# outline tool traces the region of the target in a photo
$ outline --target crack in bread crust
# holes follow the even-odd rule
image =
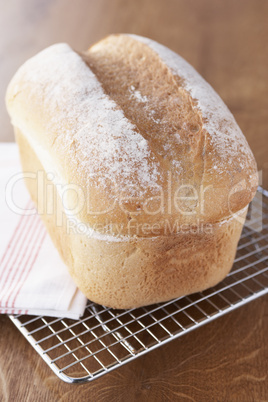
[[[84,189],[86,201],[77,216],[80,221],[91,226],[100,225],[105,229],[111,225],[114,236],[120,233],[140,236],[139,227],[147,224],[145,237],[153,237],[156,224],[160,235],[165,234],[165,225],[175,223],[191,225],[219,222],[247,206],[254,194],[256,165],[246,141],[227,108],[213,90],[188,63],[168,49],[145,38],[122,35],[112,35],[95,45],[81,56],[65,44],[54,45],[27,61],[18,71],[11,82],[7,94],[7,105],[14,124],[33,139],[51,157],[44,168],[58,171],[60,182],[73,183]],[[240,182],[245,183],[244,187],[238,186],[229,204],[229,194]],[[75,195],[69,194],[70,205],[75,201]],[[136,227],[129,226],[135,220]],[[201,186],[209,190],[202,192]],[[191,193],[186,187],[196,191]],[[200,209],[201,201],[205,207]]]
[[[195,106],[195,102],[181,85],[182,79],[174,75],[155,52],[146,45],[128,36],[121,35],[120,37],[114,35],[101,42],[101,46],[95,45],[81,56],[99,80],[105,92],[123,111],[125,116],[136,126],[138,131],[149,143],[155,155],[163,166],[171,171],[173,175],[178,176],[183,172],[186,180],[188,175],[194,170],[194,165],[198,158],[198,164],[202,166],[202,146],[204,134],[202,116]],[[197,176],[197,186],[200,180]],[[192,164],[189,169],[188,163]]]
[[[211,287],[223,279],[231,268],[246,214],[247,206],[254,194],[256,166],[248,144],[228,109],[215,92],[188,63],[168,49],[148,39],[126,35],[113,35],[95,45],[81,56],[65,44],[54,45],[27,61],[14,76],[7,91],[7,104],[15,130],[24,172],[44,172],[45,185],[38,191],[38,174],[35,181],[26,176],[26,183],[32,198],[38,206],[38,196],[46,200],[46,185],[53,189],[47,197],[48,209],[41,216],[57,248],[77,285],[88,298],[100,304],[117,308],[137,307],[167,300]],[[169,189],[171,198],[177,193],[176,184],[213,186],[213,192],[205,194],[205,211],[198,210],[190,194],[180,194],[185,202],[185,211],[197,214],[185,215],[175,208],[162,210],[153,215],[133,202],[131,211],[122,210],[118,202],[113,209],[109,209],[109,201],[118,201],[110,185],[103,183],[105,177],[119,180],[120,189],[138,183],[143,197],[148,197],[154,207],[154,188],[163,183],[164,206],[169,207]],[[69,192],[67,209],[63,204],[62,192],[57,191],[56,180],[51,183],[48,172],[54,173],[61,186],[73,184],[86,192],[86,205],[75,215],[81,223],[96,229],[96,236],[88,237],[88,233],[70,230],[68,208],[77,198]],[[241,180],[244,187],[240,185],[230,209],[229,194]],[[108,225],[119,227],[123,240],[115,241],[116,231],[108,231]],[[136,230],[147,225],[149,229],[144,236]],[[137,225],[129,231],[128,225],[135,217]],[[173,187],[167,182],[171,175],[176,179]],[[154,231],[155,222],[158,226],[158,236]],[[229,219],[232,210],[238,215]],[[99,174],[97,178],[91,176],[91,172]],[[90,213],[96,205],[95,215]],[[138,206],[141,213],[135,216]],[[58,214],[63,220],[58,222]]]

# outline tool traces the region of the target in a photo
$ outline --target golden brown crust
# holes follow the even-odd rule
[[[83,204],[76,215],[81,221],[105,231],[107,226],[114,234],[139,235],[151,237],[154,233],[154,227],[158,224],[160,233],[164,234],[166,222],[172,225],[177,219],[183,224],[215,223],[227,218],[247,206],[253,197],[257,187],[256,163],[247,143],[229,111],[217,97],[215,93],[201,77],[175,54],[165,48],[167,53],[181,70],[181,77],[169,67],[155,43],[151,41],[144,43],[137,37],[133,38],[126,35],[115,35],[107,38],[95,45],[83,55],[88,67],[73,50],[59,46],[37,56],[20,69],[10,84],[7,96],[8,109],[15,124],[28,134],[31,143],[39,145],[51,158],[46,167],[47,172],[56,169],[61,182],[74,184],[84,191]],[[218,102],[221,116],[211,114],[210,121],[217,120],[216,132],[209,132],[204,112],[200,108],[201,101],[192,97],[187,86],[187,74],[195,78],[197,88],[201,87],[205,98],[211,96],[211,103]],[[69,192],[69,204],[75,203],[76,194]],[[142,234],[138,233],[136,227],[146,224],[146,230]],[[125,117],[125,126],[120,119],[115,122],[118,113]],[[80,81],[72,86],[73,76],[81,77]],[[70,104],[72,98],[77,98],[74,104]],[[123,132],[129,129],[123,141]],[[65,62],[67,70],[62,71]],[[39,64],[44,71],[38,71]]]
[[[24,172],[40,172],[45,183],[40,186],[38,180],[26,179],[26,184],[53,241],[78,286],[88,298],[98,303],[117,308],[136,307],[166,300],[209,288],[224,278],[231,268],[249,202],[253,198],[257,184],[256,164],[250,148],[230,112],[218,96],[193,68],[177,55],[157,43],[144,38],[125,35],[112,35],[97,44],[80,56],[65,44],[52,46],[25,63],[12,79],[7,92],[7,105],[15,130]]]
[[[130,237],[128,241],[116,242],[90,238],[85,235],[77,233],[72,226],[68,228],[68,220],[62,208],[62,202],[55,190],[52,197],[52,192],[38,194],[46,201],[46,205],[49,210],[54,210],[54,214],[40,214],[53,241],[77,285],[89,299],[103,305],[119,308],[131,308],[163,301],[209,288],[222,280],[231,269],[246,212],[240,213],[240,219],[231,219],[225,223],[208,226],[199,233],[184,233],[174,236],[158,236],[154,238],[138,238]],[[27,140],[17,128],[16,137],[19,146],[22,165],[25,172],[44,172],[45,184],[42,188],[47,189],[47,184],[52,185],[48,180],[41,164]],[[32,198],[37,205],[37,182],[31,178],[25,181]]]

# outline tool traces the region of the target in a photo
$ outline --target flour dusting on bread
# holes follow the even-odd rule
[[[99,81],[77,53],[72,50],[67,44],[58,44],[50,47],[26,62],[19,70],[16,75],[15,80],[20,82],[20,92],[26,84],[30,88],[29,101],[34,97],[39,99],[49,116],[45,122],[44,131],[57,133],[53,143],[58,147],[63,145],[65,153],[70,155],[76,169],[83,175],[97,173],[101,164],[103,176],[110,177],[118,184],[122,183],[130,185],[134,183],[141,188],[152,188],[156,185],[159,174],[157,161],[151,151],[145,139],[139,133],[133,124],[126,119],[121,109],[104,93]],[[20,122],[16,121],[17,125],[20,126]]]
[[[155,51],[163,61],[172,71],[174,75],[182,78],[182,87],[186,89],[193,99],[197,101],[198,107],[201,110],[203,118],[203,126],[207,131],[215,148],[225,163],[228,160],[233,160],[240,157],[241,169],[246,167],[243,162],[245,158],[252,157],[252,153],[245,138],[231,113],[228,108],[219,96],[213,89],[200,75],[197,71],[180,56],[166,47],[150,39],[131,34],[129,36],[145,44]]]

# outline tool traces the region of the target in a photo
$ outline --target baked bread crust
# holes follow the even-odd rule
[[[43,173],[46,186],[40,189],[38,181],[25,179],[32,198],[55,244],[79,288],[93,301],[116,308],[136,307],[203,290],[216,284],[230,271],[248,206],[257,189],[257,170],[255,160],[246,140],[229,110],[212,88],[187,62],[170,50],[151,40],[133,35],[111,35],[91,47],[88,51],[78,54],[65,44],[51,46],[25,63],[14,76],[7,90],[6,102],[15,130],[24,172]],[[46,188],[53,188],[52,194]],[[78,231],[83,225],[83,233]]]
[[[137,230],[130,227],[129,220],[150,226],[143,236],[153,237],[154,223],[160,224],[163,234],[165,222],[179,219],[181,223],[195,224],[201,222],[215,223],[227,218],[247,206],[253,197],[257,187],[256,163],[246,140],[231,113],[216,93],[190,65],[170,50],[148,39],[124,35],[112,35],[95,45],[81,56],[64,44],[51,46],[25,63],[14,76],[7,91],[7,105],[13,124],[25,133],[41,159],[46,171],[54,172],[55,182],[66,184],[75,183],[84,193],[76,210],[76,215],[81,221],[97,227],[108,225],[113,234],[135,235]],[[120,72],[125,79],[127,85],[120,99]],[[70,207],[76,203],[76,194],[69,193],[67,199]],[[114,92],[109,81],[106,85],[107,77],[112,76],[112,82],[116,83]],[[142,125],[136,116],[147,120]],[[141,60],[136,66],[133,60]]]
[[[38,182],[31,177],[24,180],[34,202],[38,207],[38,199],[46,199],[46,208],[54,213],[42,213],[41,217],[53,241],[75,282],[82,292],[91,300],[99,304],[119,309],[134,308],[168,300],[210,288],[220,282],[228,273],[232,266],[246,214],[247,208],[239,212],[237,216],[220,223],[213,224],[199,233],[183,233],[145,238],[130,236],[124,239],[117,241],[110,236],[88,236],[81,231],[66,216],[61,199],[57,191],[43,193],[42,190],[54,185],[47,176],[37,156],[24,135],[16,128],[16,139],[19,146],[22,166],[24,171],[39,174],[43,172],[44,186],[41,187],[41,193],[37,193]]]

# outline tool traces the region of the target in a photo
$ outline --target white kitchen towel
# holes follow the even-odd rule
[[[86,305],[87,299],[77,288],[69,274],[67,268],[62,261],[36,211],[23,182],[17,146],[15,143],[1,143],[0,148],[0,314],[18,314],[43,315],[76,319],[83,315]]]

